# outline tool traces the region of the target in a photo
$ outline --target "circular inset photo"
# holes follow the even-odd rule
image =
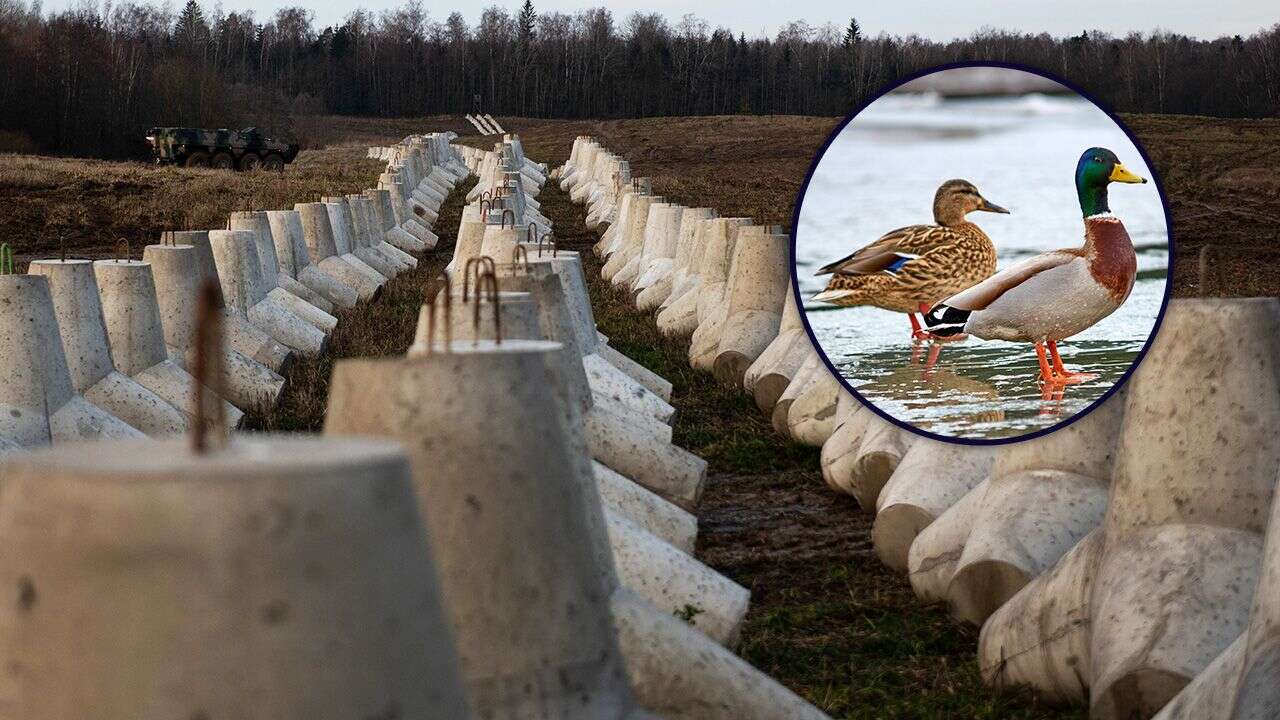
[[[807,329],[828,365],[854,394],[888,420],[937,439],[976,443],[1009,442],[1041,435],[1074,420],[1105,399],[1127,378],[1155,334],[1168,296],[1171,243],[1163,193],[1142,149],[1120,121],[1062,82],[1027,69],[985,64],[936,69],[896,86],[852,115],[834,132],[814,164],[797,204],[792,260],[795,284]]]

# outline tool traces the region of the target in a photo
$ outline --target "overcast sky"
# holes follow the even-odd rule
[[[536,9],[570,12],[592,6],[608,6],[619,23],[630,13],[638,10],[664,13],[674,24],[688,11],[697,14],[713,26],[726,26],[750,36],[774,35],[781,26],[800,18],[815,26],[829,22],[844,25],[852,14],[868,34],[918,34],[935,40],[967,36],[984,25],[1030,32],[1046,31],[1054,35],[1078,34],[1083,29],[1101,29],[1116,34],[1160,28],[1200,37],[1240,34],[1245,35],[1280,22],[1280,4],[1273,0],[1217,0],[1208,4],[1202,0],[1078,0],[1068,3],[1033,0],[909,0],[862,2],[835,0],[708,0],[692,4],[685,0],[534,0]],[[281,6],[300,5],[314,9],[317,27],[337,23],[355,7],[362,6],[375,11],[400,5],[401,0],[271,0],[255,2],[244,0],[221,0],[225,10],[253,8],[262,21]],[[524,0],[479,1],[423,0],[433,20],[440,20],[459,9],[473,25],[483,7],[496,4],[514,11]],[[45,8],[62,8],[77,0],[46,0]],[[209,11],[217,0],[200,0]],[[168,0],[175,9],[186,0]]]

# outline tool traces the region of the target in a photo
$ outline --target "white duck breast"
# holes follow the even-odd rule
[[[1074,251],[1057,251],[1036,256],[1020,262],[946,301],[945,305],[962,310],[970,310],[963,331],[980,338],[1030,342],[1065,339],[1086,329],[1115,311],[1128,296],[1117,298],[1097,282],[1091,273],[1087,256]]]

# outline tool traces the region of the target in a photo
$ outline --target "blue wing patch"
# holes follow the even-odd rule
[[[896,253],[897,257],[882,272],[893,275],[911,260],[919,258],[919,255],[903,253]]]

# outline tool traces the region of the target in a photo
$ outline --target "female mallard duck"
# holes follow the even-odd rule
[[[1082,155],[1076,167],[1075,180],[1085,228],[1084,246],[1044,253],[1017,263],[941,303],[924,316],[930,331],[940,336],[966,333],[980,338],[1028,342],[1035,344],[1042,378],[1048,383],[1061,384],[1087,381],[1096,376],[1071,372],[1064,367],[1055,344],[1096,324],[1120,307],[1130,294],[1136,277],[1136,254],[1122,222],[1110,212],[1107,195],[1109,183],[1146,183],[1144,179],[1126,169],[1111,150],[1092,147]]]
[[[811,299],[841,306],[868,305],[908,314],[914,338],[932,337],[918,324],[914,312],[927,312],[934,304],[991,276],[996,267],[996,251],[990,239],[979,227],[965,219],[969,212],[982,211],[1007,214],[1007,210],[987,201],[970,181],[955,179],[944,182],[936,192],[933,205],[935,225],[914,225],[893,230],[871,244],[818,270],[817,275],[833,274],[826,288]]]

